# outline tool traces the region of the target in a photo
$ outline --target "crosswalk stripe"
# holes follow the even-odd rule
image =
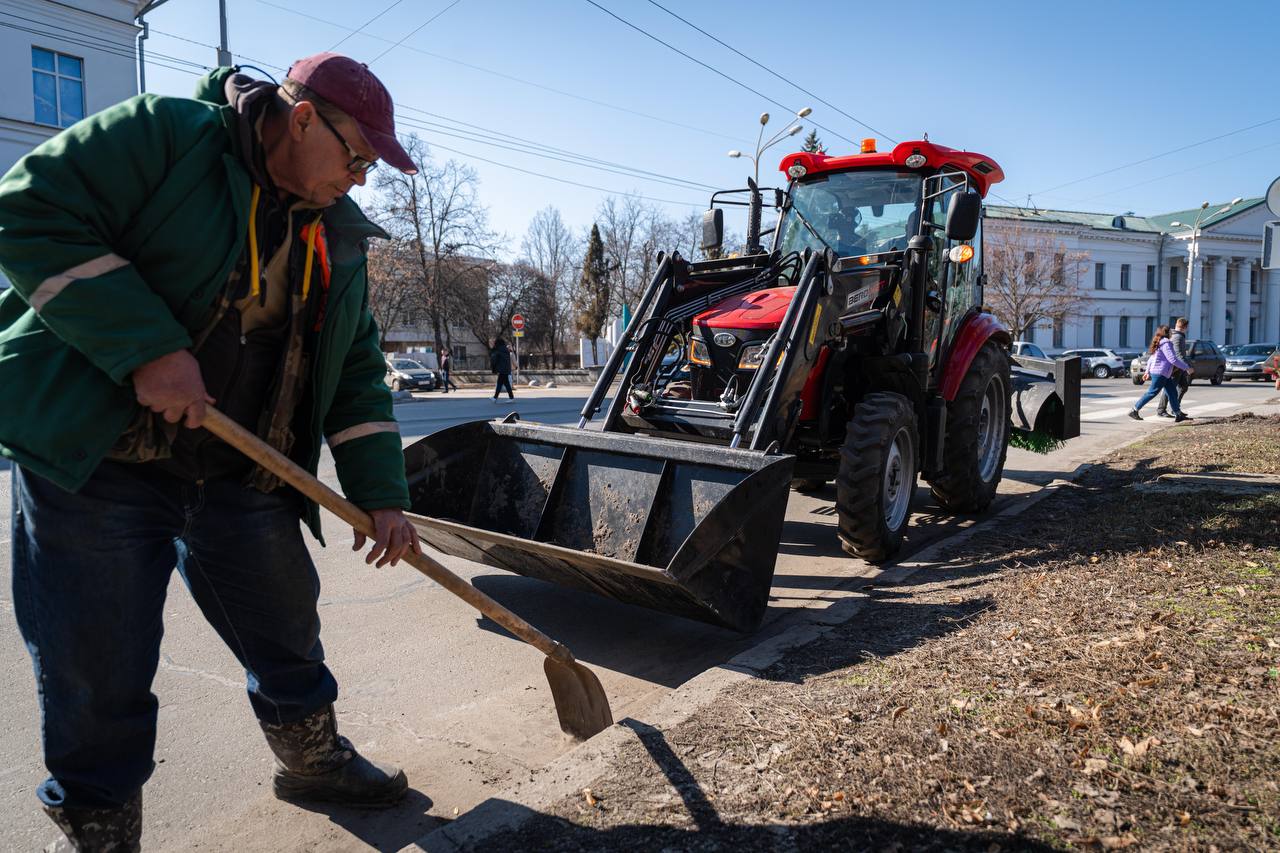
[[[1132,409],[1132,405],[1114,407],[1081,412],[1081,421],[1101,421],[1125,415]],[[1248,403],[1234,402],[1207,403],[1200,406],[1192,402],[1187,405],[1188,412],[1192,414],[1213,412],[1233,408],[1237,408]]]

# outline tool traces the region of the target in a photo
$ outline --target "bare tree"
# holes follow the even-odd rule
[[[650,217],[650,210],[639,196],[607,196],[597,211],[606,267],[610,278],[611,309],[620,314],[622,305],[634,305],[643,285],[638,283],[637,261],[643,237],[645,220]]]
[[[370,248],[368,259],[369,306],[379,330],[381,348],[386,350],[386,337],[395,326],[412,322],[416,306],[420,304],[425,283],[420,274],[415,271],[414,252],[408,244],[394,239],[390,241],[379,241]]]
[[[473,279],[473,274],[496,249],[496,236],[488,228],[487,209],[479,202],[476,173],[470,167],[452,160],[440,165],[432,161],[425,143],[416,136],[409,136],[405,148],[412,160],[420,166],[417,175],[406,175],[394,169],[378,170],[376,185],[381,194],[375,208],[380,222],[394,238],[411,248],[414,272],[424,284],[421,291],[423,306],[431,324],[436,346],[447,345],[450,311],[457,306],[456,288]]]
[[[1067,250],[1064,244],[1049,234],[1027,230],[1020,223],[987,232],[983,263],[986,276],[984,299],[998,318],[1009,327],[1015,339],[1022,339],[1027,330],[1046,320],[1061,322],[1082,315],[1092,302],[1079,286],[1079,279],[1089,260],[1088,253]]]
[[[465,278],[467,286],[459,289],[458,314],[465,326],[487,349],[491,349],[495,340],[502,335],[508,327],[512,316],[528,300],[530,291],[542,280],[537,270],[524,263],[506,264],[492,263],[483,268],[471,267]]]
[[[553,369],[556,365],[558,348],[565,336],[566,327],[570,325],[572,277],[575,267],[575,257],[580,250],[578,242],[563,221],[557,208],[550,206],[535,214],[523,239],[521,251],[522,261],[538,273],[539,278],[527,296],[531,340],[545,340]]]

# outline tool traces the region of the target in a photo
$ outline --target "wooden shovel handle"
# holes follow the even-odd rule
[[[341,496],[295,463],[216,409],[207,406],[203,426],[216,436],[229,444],[370,538],[375,536],[375,526],[369,514]],[[546,655],[567,664],[575,662],[569,650],[430,557],[410,551],[402,559],[525,642],[535,647]]]

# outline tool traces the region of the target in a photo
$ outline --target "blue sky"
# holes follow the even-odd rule
[[[579,0],[366,0],[228,0],[229,44],[238,61],[286,66],[298,57],[334,47],[371,64],[393,93],[404,131],[422,135],[438,159],[456,158],[475,167],[494,227],[518,241],[534,211],[553,203],[574,228],[588,227],[604,192],[524,174],[484,159],[617,193],[635,192],[664,203],[674,216],[706,207],[708,192],[684,183],[742,187],[751,164],[725,156],[731,148],[753,148],[759,112],[771,112],[770,130],[786,128],[786,110],[809,105],[829,153],[848,153],[863,136],[930,140],[986,153],[1002,165],[1007,176],[990,202],[1034,200],[1041,207],[1150,214],[1262,194],[1280,171],[1280,103],[1274,96],[1276,4],[1274,0],[1013,2],[828,4],[659,0],[663,6],[882,133],[875,133],[743,59],[645,0],[595,0],[599,5],[724,73],[720,77]],[[172,0],[152,13],[148,52],[213,65],[217,36],[215,0]],[[149,64],[149,91],[188,95],[194,76]],[[677,185],[586,167],[579,154],[667,177]],[[782,183],[775,166],[788,147],[784,142],[761,159],[762,184]],[[527,147],[510,136],[561,150],[556,160],[494,146]]]

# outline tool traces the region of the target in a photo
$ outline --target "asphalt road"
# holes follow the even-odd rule
[[[144,840],[148,850],[396,850],[535,771],[571,746],[556,726],[538,655],[406,566],[372,570],[350,552],[351,532],[327,520],[328,549],[312,548],[323,582],[321,609],[328,660],[340,683],[339,716],[342,728],[361,750],[403,763],[413,789],[405,804],[390,812],[372,814],[338,809],[308,810],[279,804],[269,794],[270,757],[244,698],[244,673],[198,613],[175,572],[166,606],[161,666],[154,687],[161,703],[156,772],[146,790]],[[792,494],[768,614],[760,633],[749,639],[712,627],[619,604],[458,561],[445,562],[490,594],[565,643],[601,677],[617,718],[641,714],[674,687],[777,631],[795,608],[824,607],[856,592],[875,568],[843,555],[836,541],[830,491],[814,496]],[[14,624],[10,594],[10,521],[6,513],[0,530],[0,714],[7,724],[0,735],[0,850],[37,850],[57,834],[38,808],[32,791],[43,777],[39,748],[39,724],[30,662]],[[1084,382],[1084,436],[1045,457],[1011,449],[999,500],[1004,506],[1135,436],[1168,423],[1153,417],[1139,424],[1124,416],[1138,390],[1127,379]],[[424,395],[396,407],[406,443],[450,424],[505,414],[513,405],[492,403],[484,390]],[[1195,384],[1186,403],[1190,413],[1221,417],[1277,397],[1267,384],[1234,382],[1217,387]],[[575,423],[586,389],[522,390],[513,408],[526,420],[563,424]],[[905,554],[973,522],[942,515],[921,488]],[[10,503],[10,475],[0,469],[0,502]],[[335,486],[331,460],[325,459],[320,473]],[[109,583],[111,566],[103,566],[103,583]]]

